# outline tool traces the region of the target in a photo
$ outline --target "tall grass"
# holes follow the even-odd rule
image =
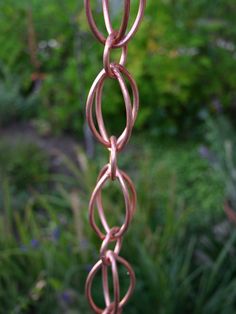
[[[134,265],[137,281],[135,294],[123,313],[162,313],[166,314],[189,313],[224,313],[231,314],[235,313],[236,287],[235,275],[236,269],[234,258],[235,254],[236,234],[233,228],[224,218],[222,209],[220,184],[205,162],[198,155],[197,146],[170,147],[158,148],[145,146],[140,156],[140,143],[136,142],[120,161],[119,165],[128,172],[136,183],[138,194],[138,208],[132,225],[125,239],[121,254]],[[97,261],[100,242],[88,224],[87,209],[88,200],[98,172],[98,167],[108,158],[97,151],[96,167],[92,161],[87,160],[81,148],[78,152],[78,160],[76,164],[63,155],[59,156],[68,170],[67,174],[51,174],[50,179],[53,184],[52,190],[42,192],[35,189],[29,196],[22,212],[16,211],[13,206],[14,195],[6,179],[2,193],[3,198],[0,223],[0,313],[49,313],[91,313],[84,296],[84,283],[92,264]],[[123,203],[115,189],[110,190],[104,189],[103,197],[107,212],[112,207],[111,223],[122,216]],[[98,278],[93,289],[96,301],[102,306],[101,284]],[[123,292],[126,287],[128,278],[125,272],[121,269],[120,273]]]

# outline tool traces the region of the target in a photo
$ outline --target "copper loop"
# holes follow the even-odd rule
[[[102,168],[98,176],[96,185],[91,195],[89,206],[89,222],[96,233],[102,241],[100,252],[100,258],[88,275],[86,283],[86,295],[90,305],[94,312],[100,314],[121,314],[124,306],[128,301],[133,292],[135,284],[135,275],[129,263],[123,258],[119,256],[122,244],[123,235],[127,230],[135,212],[137,199],[136,191],[133,183],[129,176],[117,166],[117,157],[129,140],[137,115],[139,107],[139,95],[137,85],[131,74],[126,70],[125,66],[127,55],[127,43],[133,36],[137,30],[143,16],[146,0],[139,0],[139,6],[136,18],[130,30],[126,34],[130,13],[130,0],[124,0],[124,8],[122,21],[119,30],[114,30],[112,26],[109,9],[109,0],[102,0],[103,13],[105,24],[108,34],[107,38],[99,31],[94,20],[91,8],[90,0],[84,0],[87,18],[92,31],[99,41],[104,44],[103,63],[104,68],[98,75],[93,83],[88,96],[86,106],[86,115],[87,121],[96,139],[110,151],[110,156],[109,163]],[[102,96],[105,80],[111,78],[117,80],[119,84],[124,101],[126,116],[126,122],[124,130],[118,137],[108,135],[105,125],[102,110]],[[105,213],[102,198],[102,191],[108,181],[112,182],[117,180],[121,189],[124,199],[125,209],[124,220],[122,226],[110,226]],[[102,280],[105,308],[101,308],[94,302],[92,294],[92,288],[94,277],[100,269],[102,273]],[[127,291],[122,299],[120,295],[120,288],[118,267],[118,263],[123,265],[126,268],[129,275],[130,283]],[[114,63],[110,60],[111,51],[116,48],[122,48],[122,51],[119,63]],[[111,270],[111,277],[113,284],[113,298],[111,298],[109,286],[109,270]],[[97,211],[103,231],[98,225],[95,218],[95,210]],[[127,80],[131,88],[132,96],[131,98],[126,82]],[[111,212],[115,208],[110,208]]]
[[[110,162],[109,160],[110,166],[110,177],[113,182],[116,178],[117,164],[117,140],[115,136],[111,136],[110,140],[111,144],[110,151]]]
[[[120,40],[125,34],[128,24],[130,12],[130,0],[124,0],[124,12],[122,22],[120,28],[118,32],[116,32],[116,39],[115,37],[116,42]],[[104,19],[107,31],[109,35],[114,31],[111,22],[109,10],[109,0],[104,0],[102,1],[103,7],[103,11]]]
[[[106,256],[107,249],[109,244],[110,243],[116,240],[117,241],[114,249],[114,253],[115,253],[118,255],[120,253],[122,242],[122,238],[119,238],[115,239],[114,236],[119,230],[119,227],[114,227],[112,228],[111,228],[110,232],[106,234],[106,235],[102,243],[102,245],[100,251],[100,257],[104,264],[109,264],[109,261],[107,261]]]
[[[115,78],[115,74],[113,72],[111,67],[110,56],[111,50],[113,47],[114,42],[116,38],[116,32],[112,32],[108,37],[106,41],[103,56],[103,62],[104,68],[109,77],[111,77]],[[124,45],[122,48],[122,54],[119,63],[120,65],[124,66],[126,62],[127,54],[127,45]]]
[[[121,151],[129,140],[137,114],[139,105],[139,96],[137,86],[135,82],[129,72],[121,65],[114,64],[112,65],[115,76],[119,83],[124,100],[125,104],[126,114],[126,126],[122,134],[118,137],[117,142],[117,151]],[[101,143],[106,147],[110,147],[110,143],[105,126],[101,110],[101,104],[103,85],[105,80],[108,76],[105,70],[102,70],[98,75],[93,84],[91,88],[87,99],[86,108],[86,117],[91,130],[96,138]],[[132,106],[128,90],[124,79],[121,73],[127,78],[131,86],[133,94],[133,104]],[[93,120],[93,103],[96,94],[96,116],[100,133],[97,130],[95,124]]]
[[[125,35],[123,35],[121,39],[117,40],[117,43],[114,44],[113,48],[119,48],[123,46],[129,42],[130,40],[135,34],[142,20],[144,14],[144,10],[146,5],[146,0],[139,0],[139,7],[137,15],[132,27],[131,28],[129,32]],[[84,0],[85,8],[88,22],[92,31],[95,36],[101,43],[105,45],[106,39],[103,34],[99,31],[94,20],[91,8],[90,0]],[[121,29],[125,27],[122,25],[127,21],[124,21],[124,20],[128,10],[129,9],[128,4],[129,1],[125,0],[124,1],[124,16],[121,27],[120,28],[119,33],[121,33]],[[111,22],[106,22],[110,34],[111,28],[111,27],[107,24]],[[107,13],[104,9],[104,16],[106,17]],[[107,4],[104,4],[105,0],[103,0],[103,7]]]
[[[122,134],[118,137],[117,142],[117,151],[121,151],[124,147],[128,141],[130,137],[134,123],[136,119],[139,107],[139,95],[137,85],[129,72],[121,65],[115,64],[111,64],[112,70],[120,85],[124,100],[125,104],[126,112],[126,126]],[[108,148],[110,147],[109,137],[106,130],[102,113],[102,97],[103,87],[105,80],[108,76],[105,70],[102,70],[97,77],[94,82],[91,88],[87,99],[86,108],[86,116],[87,120],[92,132],[98,141]],[[133,96],[133,103],[131,106],[131,102],[128,90],[124,79],[122,75],[123,74],[130,84]],[[99,133],[97,130],[94,122],[93,113],[93,105],[95,96],[96,96],[95,104],[96,118],[98,123]]]
[[[111,266],[113,262],[112,273],[114,273],[115,281],[113,282],[117,285],[116,288],[116,292],[119,288],[119,283],[116,279],[116,277],[117,267],[116,262],[118,262],[124,266],[127,270],[128,274],[129,274],[130,282],[128,290],[123,298],[119,301],[118,306],[119,310],[123,308],[124,306],[128,301],[134,290],[135,284],[135,275],[133,270],[129,263],[123,258],[117,255],[113,252],[109,250],[107,254],[111,261]],[[97,273],[102,267],[107,268],[108,266],[103,265],[102,261],[100,260],[99,260],[92,269],[89,274],[87,278],[86,285],[86,295],[88,299],[92,309],[93,309],[95,313],[101,314],[104,313],[104,309],[101,308],[96,305],[93,299],[91,289],[92,291],[92,286],[94,278]],[[107,299],[109,305],[106,308],[111,306],[113,311],[110,313],[116,313],[118,312],[114,312],[113,303],[110,303],[110,295]],[[118,300],[118,292],[117,291],[116,297],[114,295],[114,299],[117,298]],[[107,282],[107,286],[108,288],[108,284]]]
[[[109,251],[106,252],[106,258],[110,261],[112,270],[113,287],[114,295],[114,302],[112,303],[113,307],[113,313],[117,313],[119,307],[120,297],[120,291],[119,278],[118,273],[116,260],[115,255],[116,257],[115,253],[109,250]],[[109,288],[107,292],[108,294],[109,292]],[[105,288],[104,291],[106,294]],[[109,303],[108,307],[110,305]],[[108,284],[107,285],[108,287]]]
[[[95,213],[95,205],[96,203],[101,222],[106,232],[109,233],[111,228],[108,225],[104,212],[101,196],[101,191],[106,182],[110,177],[110,168],[107,164],[101,171],[99,175],[97,184],[92,194],[89,205],[89,220],[91,225],[94,230],[102,240],[106,237],[104,234],[96,224],[94,215]],[[134,206],[136,203],[136,193],[134,193],[134,189],[132,181],[125,175],[123,171],[117,169],[116,176],[121,187],[125,202],[125,218],[124,222],[117,233],[115,235],[116,238],[120,237],[124,234],[128,227],[132,219],[134,211]]]

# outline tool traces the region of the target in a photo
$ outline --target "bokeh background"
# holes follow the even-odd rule
[[[236,116],[236,0],[156,0],[148,1],[144,20],[138,32],[129,45],[127,67],[134,76],[140,88],[140,111],[131,142],[119,158],[119,166],[127,172],[136,184],[138,195],[138,206],[135,218],[125,240],[121,254],[133,264],[137,277],[136,291],[123,313],[198,314],[236,313],[236,141],[234,125]],[[108,161],[108,153],[94,141],[84,121],[85,100],[90,86],[102,66],[102,46],[93,38],[87,24],[82,0],[5,0],[0,2],[0,247],[0,313],[44,314],[61,313],[91,313],[84,296],[85,279],[92,265],[97,261],[100,243],[88,223],[88,201],[99,170]],[[103,100],[104,118],[111,133],[119,134],[124,126],[124,107],[117,83],[106,81]],[[124,212],[123,200],[116,185],[111,185],[103,191],[104,204],[111,223],[121,223]],[[111,0],[111,7],[114,26],[119,26],[123,1]],[[93,9],[97,24],[104,30],[100,1],[93,0]],[[96,301],[103,306],[99,275],[93,288]],[[125,270],[120,269],[122,289],[126,289],[128,280]],[[138,1],[132,0],[131,24],[136,14]]]

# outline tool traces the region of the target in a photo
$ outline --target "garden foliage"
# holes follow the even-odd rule
[[[236,0],[177,0],[147,1],[146,14],[140,30],[130,45],[127,68],[132,72],[140,88],[141,105],[134,139],[119,159],[119,166],[127,171],[137,186],[138,206],[134,222],[124,243],[122,255],[134,265],[137,281],[135,294],[123,313],[178,314],[236,314],[236,270],[235,255],[236,239],[235,226],[228,221],[223,209],[225,200],[236,210],[235,129],[228,121],[228,116],[233,122],[235,114],[236,58]],[[95,184],[98,171],[107,161],[107,154],[95,147],[95,161],[88,158],[80,144],[74,149],[66,142],[82,139],[86,94],[101,66],[102,48],[93,38],[86,22],[82,0],[5,0],[0,3],[0,202],[0,313],[25,314],[58,314],[91,313],[84,296],[84,286],[87,275],[99,254],[99,243],[88,222],[88,205],[91,188]],[[106,119],[114,132],[120,131],[123,125],[124,107],[116,81],[105,82],[103,105]],[[101,194],[110,223],[121,225],[124,200],[113,184]],[[97,21],[103,31],[100,1],[91,0]],[[111,1],[115,28],[119,23],[120,1]],[[101,282],[98,278],[93,289],[96,301],[102,306]],[[128,284],[127,274],[120,268],[122,290]],[[132,2],[132,17],[137,11],[138,0]],[[52,142],[60,143],[63,153],[53,147]],[[28,129],[26,137],[16,133],[19,127],[19,133]],[[118,59],[120,51],[115,51],[111,58]]]
[[[215,110],[217,103],[226,108],[232,107],[235,102],[236,66],[236,33],[234,25],[236,8],[235,0],[218,1],[210,0],[187,1],[159,0],[148,2],[144,21],[135,39],[130,46],[128,67],[135,77],[141,89],[141,108],[137,126],[141,130],[147,129],[154,135],[172,135],[183,134],[188,136],[199,134],[198,126],[206,115]],[[67,1],[24,1],[8,0],[0,3],[0,41],[1,45],[0,58],[1,85],[5,83],[4,70],[8,73],[17,87],[12,87],[16,99],[21,100],[23,112],[25,107],[23,96],[28,98],[35,89],[35,77],[40,77],[43,81],[39,90],[37,112],[30,112],[38,118],[49,120],[53,130],[58,132],[68,130],[81,134],[83,119],[85,96],[98,70],[102,67],[101,60],[102,47],[93,39],[85,18],[82,1],[73,0]],[[123,122],[119,114],[123,112],[121,100],[118,93],[118,86],[113,82],[111,86],[105,84],[106,96],[103,103],[107,118],[113,120],[116,129]],[[102,30],[101,2],[93,1],[96,18]],[[114,14],[114,25],[118,25],[119,21],[117,14],[120,7],[117,1],[112,2],[117,5]],[[133,18],[137,10],[137,1],[132,2]],[[0,108],[5,105],[4,97],[0,98]]]

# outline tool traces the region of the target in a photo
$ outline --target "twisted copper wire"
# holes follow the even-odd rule
[[[137,200],[135,187],[131,179],[124,171],[120,170],[117,164],[117,156],[124,148],[129,141],[139,108],[139,95],[137,85],[131,74],[126,70],[125,66],[127,55],[127,44],[136,32],[144,14],[146,0],[139,0],[139,7],[137,16],[130,30],[127,32],[128,23],[130,14],[130,0],[124,0],[124,8],[122,21],[119,30],[114,30],[111,21],[109,9],[109,0],[102,0],[102,5],[105,25],[108,33],[107,38],[99,31],[94,20],[91,8],[90,0],[84,0],[85,8],[88,22],[93,33],[98,40],[104,45],[103,62],[103,68],[96,78],[89,92],[86,105],[86,115],[87,121],[95,138],[109,150],[110,154],[109,163],[103,167],[98,176],[97,183],[92,193],[89,205],[89,220],[92,227],[100,239],[103,240],[100,251],[100,258],[90,272],[86,282],[86,294],[91,307],[95,313],[108,314],[120,314],[133,292],[135,285],[135,275],[129,263],[123,258],[119,256],[122,244],[122,239],[129,226],[134,214]],[[102,96],[105,80],[110,78],[115,79],[119,84],[124,100],[126,112],[126,123],[124,131],[117,137],[108,135],[104,122],[102,111]],[[102,191],[107,181],[116,181],[119,183],[124,198],[125,208],[124,222],[120,227],[116,226],[110,227],[105,214],[102,199]],[[100,269],[102,273],[102,279],[105,309],[97,306],[93,299],[92,292],[92,286],[94,278]],[[127,292],[122,298],[120,294],[120,288],[118,268],[118,263],[125,267],[130,279],[130,284]],[[119,63],[114,63],[110,61],[110,56],[112,49],[121,48],[122,52]],[[108,272],[110,268],[113,284],[113,299],[111,299],[108,280]],[[102,225],[103,231],[97,224],[95,218],[95,212],[96,208]],[[132,92],[132,102],[126,82],[126,80],[129,84]],[[115,242],[114,251],[109,248],[111,242]],[[95,117],[97,121],[97,128],[94,119]]]

